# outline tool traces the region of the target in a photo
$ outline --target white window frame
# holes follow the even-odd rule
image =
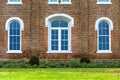
[[[65,14],[53,14],[53,15],[47,17],[45,20],[45,25],[46,25],[46,27],[48,27],[48,50],[47,53],[72,53],[72,51],[71,51],[71,27],[73,27],[74,26],[74,19],[71,16]],[[61,46],[60,46],[60,43],[58,43],[59,45],[58,45],[59,47],[58,47],[59,49],[57,51],[51,50],[51,31],[52,29],[57,29],[59,33],[59,41],[61,36],[60,36],[61,34],[60,34],[60,31],[62,29],[64,30],[64,29],[67,29],[68,30],[68,35],[70,35],[68,36],[68,50],[66,51],[66,50],[62,50],[60,49]],[[51,27],[51,23],[54,19],[59,18],[63,19],[63,20],[68,20],[68,28],[53,28]],[[59,42],[60,42],[60,41]]]
[[[71,1],[71,0],[68,1],[70,2],[63,2],[63,0],[61,0],[61,4],[72,4]]]
[[[21,19],[17,17],[11,17],[13,18],[9,18],[6,22],[5,27],[6,31],[8,31],[8,51],[5,53],[22,53],[22,32],[24,29],[24,24],[22,20],[23,19]],[[9,35],[9,29],[10,25],[13,20],[15,20],[19,22],[20,26],[20,31],[21,29],[20,34],[20,50],[10,50],[9,47],[10,46],[9,43],[9,39],[10,41],[9,37],[10,33]]]
[[[7,5],[8,4],[22,4],[22,0],[19,1],[21,2],[12,2],[9,0],[8,1]]]
[[[58,2],[52,2],[49,0],[48,3],[49,4],[59,4],[59,0],[56,1]]]
[[[102,17],[98,19],[95,24],[95,31],[97,31],[97,53],[112,53],[111,48],[111,31],[113,31],[113,22],[107,17]],[[109,25],[109,50],[99,50],[99,25],[101,21],[106,21]]]
[[[111,0],[108,1],[110,2],[101,2],[98,0],[97,1],[96,5],[97,4],[112,4]]]

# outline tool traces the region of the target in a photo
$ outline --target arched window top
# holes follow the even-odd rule
[[[10,25],[10,29],[16,29],[20,28],[20,25],[18,21],[15,20],[11,22]]]
[[[68,22],[63,20],[55,20],[51,22],[51,27],[68,27]]]
[[[98,28],[102,28],[103,26],[107,28],[108,27],[112,32],[113,28],[113,23],[110,19],[106,17],[101,17],[103,18],[99,18],[96,22],[95,26],[95,30],[98,31]]]
[[[105,21],[101,21],[99,24],[99,29],[104,29],[102,28],[109,29],[109,24]]]
[[[8,30],[11,25],[17,25],[21,27],[20,28],[23,32],[24,28],[24,23],[23,22],[20,18],[16,17],[12,17],[14,18],[9,18],[6,22],[5,29]],[[15,26],[13,26],[13,27],[14,27]]]
[[[50,27],[50,23],[56,21],[57,20],[61,20],[61,22],[67,23],[65,22],[69,23],[69,27],[73,27],[74,25],[74,20],[71,16],[64,14],[53,14],[55,15],[51,15],[46,18],[45,23],[46,27]]]

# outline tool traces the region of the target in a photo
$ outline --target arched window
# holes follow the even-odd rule
[[[7,53],[22,53],[21,48],[21,43],[22,45],[21,41],[22,42],[21,40],[21,36],[23,27],[23,23],[22,20],[21,20],[18,18],[11,18],[7,20],[6,25],[6,29],[8,32],[8,49]]]
[[[99,35],[97,35],[98,41],[97,40],[98,45],[98,49],[97,53],[112,53],[111,48],[111,30],[113,29],[113,25],[110,19],[106,18],[101,18],[97,20],[96,25],[97,34]]]
[[[63,14],[57,14],[50,16],[46,18],[46,25],[48,28],[48,53],[71,53],[71,28],[73,25],[73,18],[67,15]]]

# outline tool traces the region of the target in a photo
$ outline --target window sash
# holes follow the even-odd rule
[[[8,32],[8,43],[9,47],[8,48],[9,50],[7,51],[20,51],[21,49],[21,36],[20,23],[16,21],[12,21],[10,24]]]
[[[68,51],[68,47],[69,43],[68,39],[68,34],[69,32],[68,31],[70,30],[66,29],[51,29],[51,51]],[[57,37],[59,38],[52,39],[53,35],[52,32],[53,30],[58,31]],[[66,37],[66,34],[62,34],[62,31],[67,31],[67,37],[66,39],[64,39],[62,38],[63,36],[61,35],[64,35],[64,38]],[[57,45],[53,45],[52,42],[55,42],[56,44]],[[61,43],[66,43],[67,41],[67,45]],[[57,34],[53,34],[55,35]],[[54,50],[53,48],[54,46]],[[54,36],[54,37],[55,37],[56,36]],[[56,48],[55,49],[55,47],[56,47]],[[64,47],[64,48],[63,49],[63,47]]]
[[[111,46],[110,41],[111,41],[110,38],[111,32],[110,34],[110,29],[108,28],[110,28],[108,23],[103,21],[99,23],[101,24],[97,25],[99,26],[98,33],[98,50],[101,51],[109,51],[110,49],[110,44]]]

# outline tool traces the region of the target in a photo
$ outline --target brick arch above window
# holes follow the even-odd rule
[[[59,19],[57,18],[65,20],[70,23],[69,26],[72,27],[74,26],[74,18],[73,18],[70,16],[66,14],[55,14],[51,15],[47,17],[46,16],[45,22],[45,26],[48,27],[50,26],[49,23],[56,19]]]
[[[95,28],[96,32],[98,29],[98,25],[99,25],[101,21],[106,21],[109,25],[112,32],[113,30],[113,24],[112,20],[111,20],[107,17],[102,17],[98,19],[97,20],[95,24]]]
[[[18,17],[11,17],[13,18],[9,18],[6,22],[5,26],[6,32],[8,29],[8,25],[10,25],[11,21],[15,20],[19,22],[21,27],[22,32],[24,29],[24,24],[22,20],[23,19],[21,19]]]

